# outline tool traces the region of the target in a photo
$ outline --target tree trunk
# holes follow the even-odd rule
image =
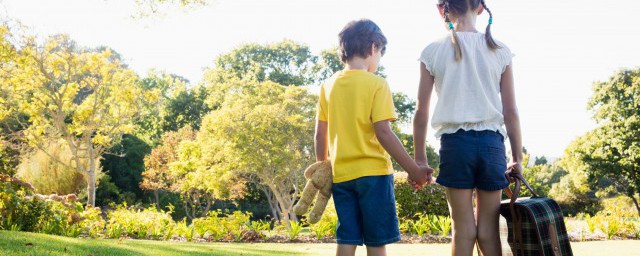
[[[285,197],[280,192],[275,185],[269,185],[269,186],[274,194],[282,212],[281,216],[282,220],[289,229],[290,225],[289,221],[291,220],[290,216],[290,212],[291,212],[289,208],[291,208]]]
[[[95,205],[95,193],[96,189],[95,182],[95,172],[93,168],[91,168],[88,173],[89,177],[88,184],[88,200],[87,205],[94,207]]]
[[[268,187],[262,185],[258,185],[263,192],[267,198],[270,209],[272,214],[272,218],[276,220],[280,220],[279,215],[277,203],[274,199],[273,193],[270,191]]]
[[[635,205],[639,216],[640,216],[640,206],[637,200],[634,195],[627,195],[631,198]]]
[[[89,143],[89,168],[88,172],[89,176],[88,187],[88,205],[92,206],[93,208],[95,205],[96,188],[95,171],[96,167],[95,166],[96,162],[95,164],[94,148]]]
[[[159,202],[159,192],[156,188],[156,190],[153,190],[155,198],[155,203],[157,205],[155,206],[159,208],[160,207]]]

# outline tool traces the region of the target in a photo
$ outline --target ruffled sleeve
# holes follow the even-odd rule
[[[433,75],[433,57],[434,53],[433,50],[434,49],[433,45],[428,45],[430,46],[425,47],[421,53],[419,60],[420,61],[425,64],[426,67],[429,72]]]
[[[498,54],[499,62],[501,66],[502,70],[502,72],[504,72],[507,66],[511,63],[512,59],[512,58],[516,55],[511,52],[509,48],[503,44],[500,44],[501,48],[499,49],[498,50]]]

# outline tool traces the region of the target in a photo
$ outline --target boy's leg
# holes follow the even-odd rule
[[[338,245],[337,248],[336,255],[341,256],[351,256],[355,255],[356,245],[363,245],[362,226],[362,220],[361,213],[358,201],[358,195],[355,190],[355,181],[346,181],[348,182],[334,183],[332,187],[332,193],[337,214],[338,220],[336,231],[336,236]]]
[[[356,249],[357,245],[342,244],[338,244],[336,255],[337,256],[354,256],[355,254]]]
[[[384,251],[384,245],[394,243],[401,240],[399,228],[393,184],[393,175],[385,175],[381,176],[373,176],[363,177],[357,180],[357,186],[359,194],[359,200],[363,223],[363,228],[364,244],[374,252]]]
[[[491,191],[481,190],[477,189],[477,238],[480,249],[484,255],[501,255],[501,248],[499,230],[499,213],[501,201],[501,190]]]
[[[367,256],[386,256],[386,249],[385,245],[381,246],[367,246]]]
[[[462,255],[466,256],[471,255],[473,250],[476,239],[476,225],[473,211],[472,200],[472,189],[467,189],[445,188],[451,216],[452,220],[453,235],[452,244],[452,255]]]

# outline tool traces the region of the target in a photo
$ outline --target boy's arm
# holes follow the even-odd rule
[[[401,166],[409,174],[409,178],[414,181],[420,186],[421,186],[427,183],[433,170],[431,168],[423,167],[419,167],[413,159],[411,158],[402,144],[395,134],[391,129],[389,120],[382,120],[374,123],[374,130],[377,138],[380,143],[385,149]],[[431,169],[430,173],[428,169]]]
[[[420,63],[420,78],[416,109],[413,126],[414,144],[414,157],[416,162],[420,165],[428,165],[428,161],[426,153],[426,137],[429,114],[430,100],[434,82],[434,78],[426,68],[425,63]]]
[[[512,161],[508,166],[512,169],[512,173],[521,174],[522,172],[522,163],[523,159],[522,150],[522,143],[521,130],[518,111],[515,100],[515,95],[512,64],[509,64],[506,68],[501,77],[500,87],[501,89],[501,97],[503,108],[504,119],[507,132],[511,147],[512,157]]]
[[[322,161],[327,160],[328,156],[328,123],[325,121],[317,120],[316,128],[315,133],[314,148],[315,146],[316,161]]]

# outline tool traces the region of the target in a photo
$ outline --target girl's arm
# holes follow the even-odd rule
[[[512,64],[510,63],[506,68],[501,77],[500,87],[505,125],[510,143],[512,155],[511,162],[508,166],[512,169],[512,173],[522,173],[522,163],[523,159],[521,129],[518,111],[515,100],[514,81],[513,77]]]
[[[429,117],[429,110],[431,95],[434,83],[434,78],[426,68],[425,64],[421,62],[420,65],[420,77],[419,88],[417,98],[416,111],[413,124],[414,148],[414,160],[420,165],[428,165],[426,153],[426,136]]]
[[[322,161],[327,160],[328,156],[328,123],[325,121],[317,120],[316,128],[315,133],[314,148],[315,146],[316,161]]]

